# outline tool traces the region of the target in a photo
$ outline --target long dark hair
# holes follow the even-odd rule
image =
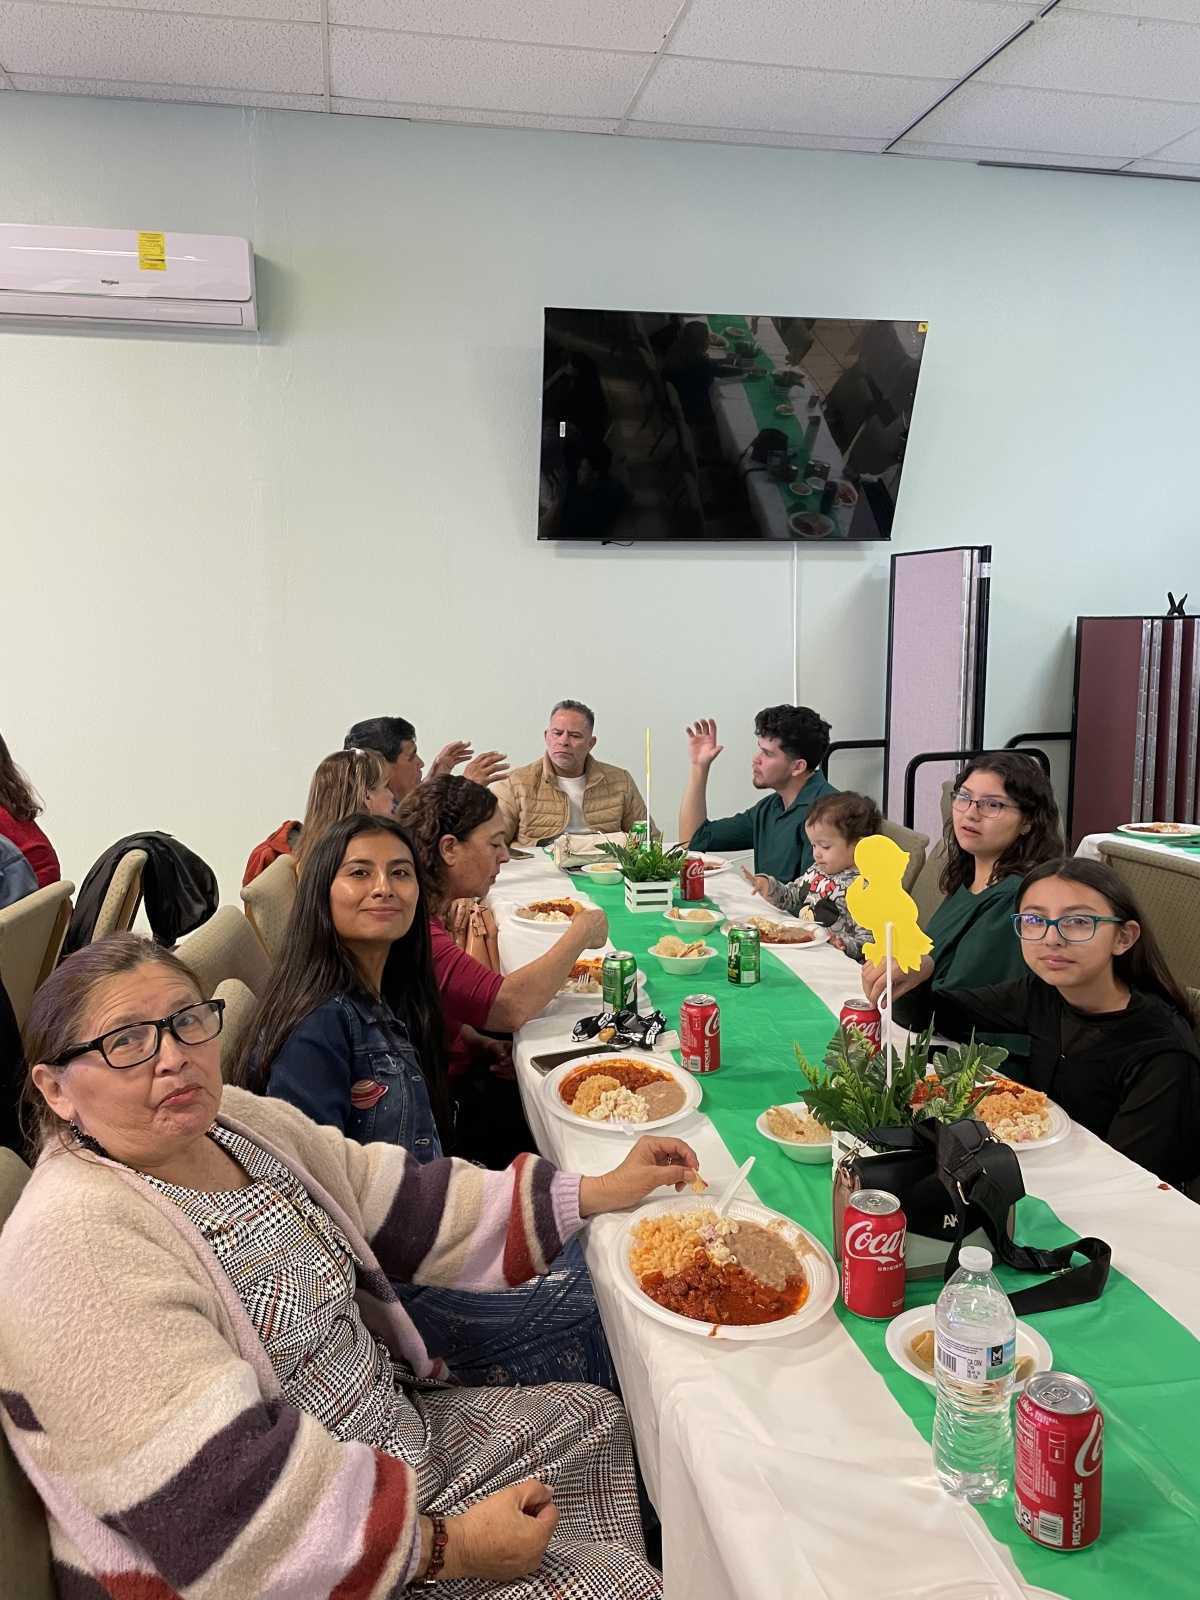
[[[1027,828],[996,861],[989,882],[996,883],[1008,876],[1023,875],[1045,860],[1062,857],[1063,843],[1059,812],[1048,777],[1035,759],[1016,751],[1002,751],[974,756],[954,779],[955,791],[976,772],[989,772],[1002,779],[1008,799],[1019,806]],[[940,889],[945,896],[974,883],[974,857],[957,843],[951,814],[944,828],[945,865],[940,876]]]
[[[1050,878],[1057,878],[1093,890],[1109,903],[1112,915],[1124,922],[1135,921],[1140,925],[1140,936],[1130,949],[1113,957],[1114,974],[1130,989],[1156,995],[1192,1025],[1194,1021],[1193,1009],[1184,991],[1172,976],[1152,931],[1143,918],[1135,897],[1117,873],[1102,863],[1076,857],[1066,857],[1041,863],[1023,879],[1017,898],[1018,910],[1033,885]]]
[[[0,803],[17,821],[33,822],[43,809],[39,798],[29,781],[13,760],[5,740],[0,735]]]
[[[445,1065],[444,1021],[433,971],[425,883],[418,852],[408,831],[390,818],[354,814],[332,823],[307,862],[267,992],[248,1025],[233,1079],[259,1093],[265,1092],[273,1063],[290,1034],[309,1013],[333,997],[350,992],[367,993],[363,977],[334,927],[330,901],[331,886],[352,841],[365,834],[392,834],[412,852],[421,897],[409,932],[391,945],[381,981],[381,999],[404,1024],[420,1060],[438,1125],[448,1135],[450,1125]]]
[[[491,820],[498,808],[497,798],[489,789],[461,776],[448,775],[425,781],[397,807],[397,818],[407,830],[430,892],[433,911],[441,913],[449,898],[446,888],[446,866],[439,848],[441,838],[450,836],[462,842],[477,827]]]

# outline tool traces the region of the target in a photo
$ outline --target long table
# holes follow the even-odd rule
[[[810,1328],[783,1340],[740,1345],[690,1336],[662,1326],[634,1308],[617,1289],[611,1256],[624,1221],[606,1216],[590,1223],[584,1245],[650,1493],[663,1521],[666,1600],[779,1600],[799,1594],[830,1600],[991,1600],[1056,1592],[1071,1599],[1118,1592],[1096,1579],[1097,1563],[1090,1554],[1052,1556],[1053,1586],[1041,1590],[1024,1581],[1008,1547],[993,1536],[980,1512],[943,1494],[935,1482],[928,1443],[898,1399],[911,1379],[868,1356],[844,1314],[830,1313]],[[1177,1336],[1200,1338],[1200,1209],[1079,1127],[1060,1145],[1021,1157],[1025,1184],[1075,1233],[1100,1235],[1113,1245],[1114,1267],[1175,1320]],[[548,1116],[532,1054],[569,1045],[579,1004],[557,1001],[517,1036],[515,1055],[526,1114],[540,1150],[560,1165],[589,1174],[608,1170],[626,1149],[626,1139]],[[490,897],[499,922],[502,967],[508,972],[545,950],[547,936],[512,923],[511,913],[521,902],[568,893],[587,900],[587,879],[568,878],[541,856],[506,865]],[[836,1013],[843,999],[860,988],[854,964],[827,945],[816,949],[772,952]],[[703,1107],[672,1130],[696,1149],[704,1175],[716,1186],[738,1165]],[[733,871],[709,879],[708,895],[730,914],[764,909]],[[714,962],[703,982],[721,999],[726,1030],[734,1027],[737,997]],[[657,964],[643,953],[666,926],[650,914],[638,954],[653,1001]],[[1200,1345],[1194,1386],[1181,1386],[1177,1402],[1200,1428]],[[1157,1593],[1194,1593],[1195,1563],[1174,1592],[1156,1577]],[[760,1172],[787,1157],[761,1140]],[[1106,1517],[1122,1538],[1122,1507],[1106,1501]],[[1054,1344],[1056,1313],[1039,1324]],[[1200,1557],[1200,1510],[1196,1507],[1197,1553]]]

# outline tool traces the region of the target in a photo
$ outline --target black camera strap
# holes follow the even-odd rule
[[[957,1267],[964,1236],[981,1224],[998,1258],[1017,1271],[1054,1274],[1046,1280],[1009,1297],[1017,1315],[1027,1315],[1096,1300],[1104,1289],[1111,1263],[1111,1246],[1096,1238],[1077,1239],[1048,1251],[1015,1243],[1008,1230],[1008,1210],[1026,1193],[1015,1151],[993,1138],[984,1124],[974,1119],[949,1124],[927,1121],[917,1126],[921,1137],[932,1145],[939,1178],[953,1201],[958,1220],[957,1231],[944,1271],[947,1280]],[[1075,1256],[1084,1257],[1084,1265],[1074,1266]]]

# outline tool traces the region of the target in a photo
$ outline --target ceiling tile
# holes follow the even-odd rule
[[[298,93],[317,93],[323,86],[320,29],[304,24],[287,24],[37,4],[0,0],[0,59],[9,72],[55,76]]]
[[[966,84],[920,123],[914,134],[924,140],[944,143],[1069,153],[1130,159],[1154,152],[1195,125],[1198,108],[1162,102],[999,86],[975,82]]]
[[[889,153],[895,155],[914,156],[976,162],[993,161],[1033,165],[1078,167],[1083,169],[1103,171],[1112,170],[1115,164],[1111,158],[1083,154],[935,143],[907,137]]]
[[[630,120],[621,131],[629,136],[656,139],[681,140],[774,147],[880,153],[887,140],[880,138],[869,139],[740,129],[710,128]]]
[[[415,121],[449,122],[459,124],[542,129],[550,131],[573,131],[612,135],[619,127],[619,119],[582,118],[435,106],[386,101],[354,99],[334,96],[331,101],[331,108],[335,113],[398,118]]]
[[[984,68],[975,81],[1159,100],[1200,101],[1200,27],[1114,16],[1095,16],[1055,10]]]
[[[877,0],[805,0],[802,16],[794,0],[693,0],[671,42],[669,54],[697,57],[883,74],[958,78],[977,64],[1040,8],[1035,4],[1005,4],[984,0],[965,6],[958,0],[888,0],[884,20]]]
[[[255,108],[324,111],[324,95],[295,95],[226,89],[196,88],[192,86],[129,82],[115,82],[111,80],[65,78],[31,74],[15,74],[12,87],[22,91],[110,98],[123,98],[180,103],[200,103]]]
[[[263,20],[319,22],[321,17],[321,0],[87,0],[88,6],[107,9],[178,13],[196,13]],[[72,0],[40,0],[44,4],[66,8],[72,4]]]
[[[658,64],[634,111],[638,120],[688,125],[827,134],[865,138],[894,136],[950,86],[953,80],[883,77],[779,67],[694,61],[663,57]]]
[[[627,0],[588,0],[586,6],[566,0],[469,0],[329,0],[330,19],[333,23],[411,32],[579,47],[650,52],[658,50],[680,7],[680,0],[639,0],[635,6]]]
[[[1191,129],[1181,137],[1159,147],[1143,152],[1147,157],[1161,161],[1191,163],[1200,161],[1200,116],[1197,116]]]
[[[331,86],[338,97],[400,101],[440,106],[491,109],[588,118],[621,117],[652,57],[367,31],[338,27],[331,32]]]
[[[1065,0],[1060,9],[1065,11],[1113,15],[1128,15],[1188,23],[1200,23],[1200,6],[1196,0]]]
[[[1128,170],[1161,176],[1200,179],[1200,164],[1176,163],[1158,160],[1140,160],[1131,164]]]

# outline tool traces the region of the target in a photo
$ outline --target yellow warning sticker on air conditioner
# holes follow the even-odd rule
[[[166,271],[166,255],[165,234],[161,232],[139,231],[137,236],[138,246],[138,265],[140,271]]]
[[[917,324],[917,331],[922,334],[925,334],[928,330],[928,322],[922,321]]]

